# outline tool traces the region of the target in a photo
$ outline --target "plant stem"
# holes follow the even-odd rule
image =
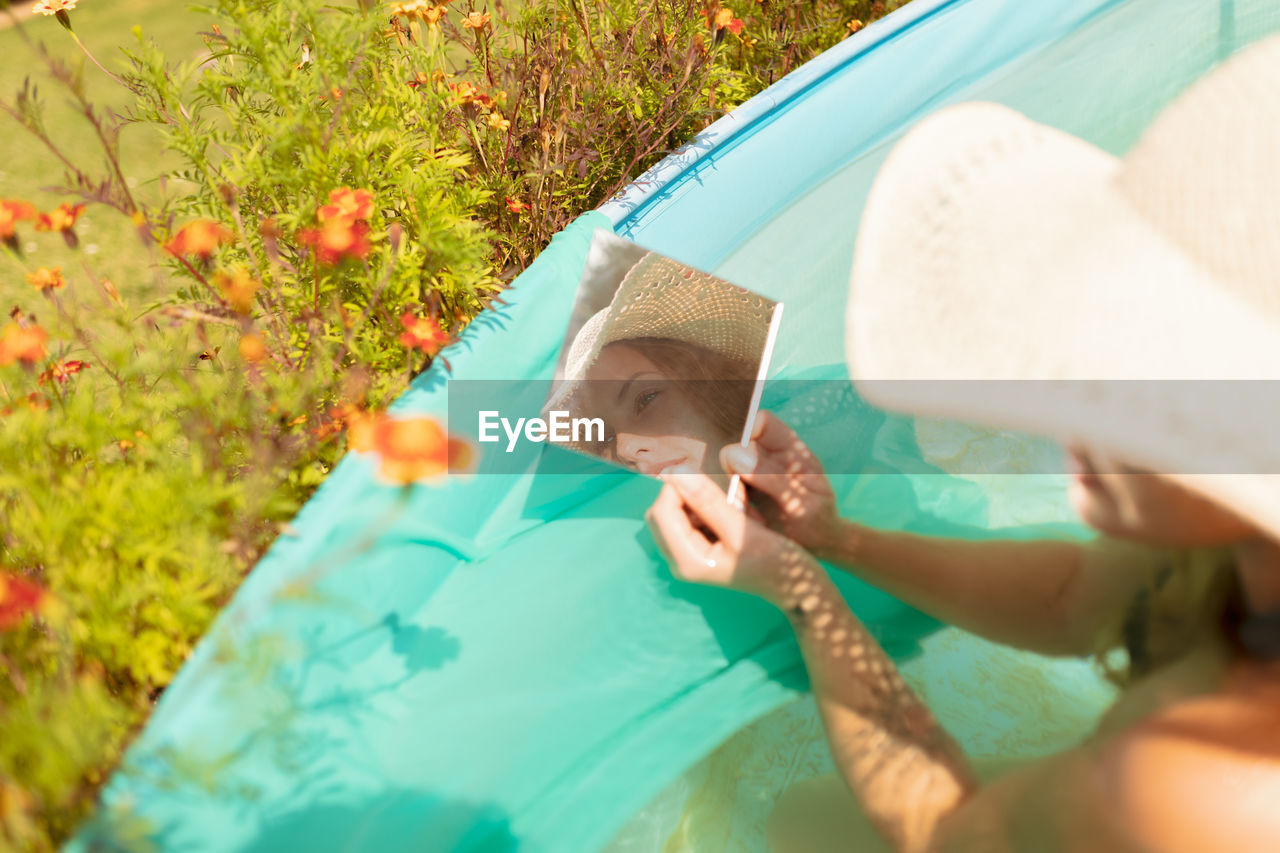
[[[89,60],[101,71],[116,83],[122,87],[127,88],[123,80],[105,68],[93,55],[74,31],[68,30],[72,38]]]

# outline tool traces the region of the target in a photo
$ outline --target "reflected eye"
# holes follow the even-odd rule
[[[638,394],[635,399],[635,412],[637,415],[641,413],[653,403],[663,392],[659,389],[645,391]]]

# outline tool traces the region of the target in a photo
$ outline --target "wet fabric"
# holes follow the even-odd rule
[[[347,458],[248,579],[166,693],[70,850],[592,850],[606,844],[626,821],[729,736],[801,695],[806,684],[796,645],[779,613],[746,595],[682,584],[670,576],[640,518],[658,490],[651,479],[599,470],[538,477],[536,454],[523,472],[482,456],[477,474],[404,493],[378,484],[368,459]],[[1017,523],[1024,535],[1083,535],[1066,511],[1061,479],[1018,473],[1045,469],[1031,460],[1056,450],[1029,439],[891,416],[865,407],[844,381],[842,332],[846,283],[862,201],[888,148],[915,120],[947,103],[996,99],[1120,154],[1162,106],[1221,57],[1280,26],[1275,0],[915,0],[755,98],[613,202],[572,224],[446,354],[454,373],[439,364],[417,380],[395,409],[446,416],[449,384],[471,380],[528,380],[531,397],[554,369],[592,229],[602,227],[787,304],[770,404],[791,420],[832,471],[845,515],[884,527],[974,537]],[[987,647],[953,631],[937,653],[938,623],[847,577],[842,588],[855,610],[895,656],[907,658],[942,718],[966,746],[986,754],[1034,754],[1083,734],[1104,698],[1077,666],[1022,657],[993,676]],[[1073,666],[1084,712],[1047,740],[1029,697],[1062,666]],[[949,699],[967,679],[988,684],[990,704]]]

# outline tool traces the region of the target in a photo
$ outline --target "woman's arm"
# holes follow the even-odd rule
[[[1152,557],[1148,548],[1105,539],[1086,544],[1056,541],[972,541],[876,530],[838,518],[832,488],[818,460],[789,427],[770,412],[761,412],[750,449],[731,445],[720,454],[724,469],[740,474],[757,495],[765,497],[760,508],[769,524],[820,557],[942,620],[1000,642],[1049,654],[1084,654],[1094,650],[1099,631],[1112,624],[1130,602],[1143,577],[1142,562]]]
[[[940,822],[959,807],[978,785],[964,753],[897,673],[897,668],[850,610],[820,566],[810,561],[798,563],[800,570],[780,603],[792,621],[810,677],[814,698],[822,718],[836,766],[874,826],[900,851],[919,851],[927,848]]]
[[[938,619],[999,642],[1047,654],[1088,654],[1096,650],[1098,634],[1117,622],[1147,575],[1141,568],[1152,556],[1150,549],[1109,539],[1086,543],[1045,540],[1029,541],[972,541],[876,530],[842,520],[820,556]]]
[[[977,785],[963,753],[897,673],[896,667],[849,609],[820,565],[804,550],[728,505],[723,492],[703,474],[671,477],[650,512],[650,524],[676,575],[687,580],[728,586],[763,596],[787,613],[795,629],[838,769],[878,829],[901,851],[924,851],[939,822],[956,808]],[[695,518],[710,531],[695,527]]]

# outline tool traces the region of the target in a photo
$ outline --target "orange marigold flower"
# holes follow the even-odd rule
[[[73,228],[78,218],[82,215],[86,208],[84,204],[73,205],[69,203],[64,203],[49,213],[39,213],[35,226],[36,231],[50,231],[67,232]]]
[[[246,362],[257,363],[266,359],[269,354],[265,343],[260,335],[254,332],[249,332],[241,336],[238,347],[241,356]]]
[[[707,13],[707,22],[718,34],[720,30],[727,30],[735,35],[741,34],[744,26],[743,21],[734,17],[730,9],[723,7],[718,7],[715,11]]]
[[[48,16],[54,16],[59,12],[66,12],[74,9],[78,0],[37,0],[32,9],[33,13]]]
[[[0,631],[10,630],[21,624],[26,617],[39,611],[46,600],[48,594],[44,588],[38,584],[20,577],[6,572],[0,574]]]
[[[317,213],[317,220],[322,223],[333,219],[366,220],[373,214],[373,193],[366,189],[353,189],[344,187],[331,191],[329,197],[330,204],[321,207]]]
[[[411,312],[407,312],[399,318],[406,331],[399,338],[400,343],[409,348],[420,350],[428,355],[435,355],[449,340],[449,334],[441,329],[438,323],[432,318],[418,317]]]
[[[99,282],[103,290],[110,299],[117,304],[122,304],[122,300],[118,290],[112,282],[106,278],[102,278]]]
[[[505,198],[506,205],[509,211],[518,215],[530,209],[530,205],[522,201],[509,197]]]
[[[471,465],[473,454],[468,442],[450,437],[434,419],[426,417],[395,418],[382,414],[366,414],[356,422],[352,422],[349,434],[349,444],[356,452],[372,452],[380,457],[380,477],[387,482],[403,485],[440,476],[452,471],[467,470]]]
[[[335,412],[335,417],[340,417],[348,431],[348,445],[354,452],[369,452],[373,450],[375,426],[386,416],[381,413],[372,412],[352,406],[345,406]]]
[[[55,381],[63,385],[74,375],[90,367],[90,364],[80,360],[65,360],[59,359],[39,375],[38,381],[42,384],[48,384]]]
[[[489,114],[487,121],[490,128],[497,131],[507,131],[510,127],[510,121],[503,117],[501,113],[495,111]]]
[[[411,18],[419,17],[423,12],[429,8],[428,0],[410,0],[410,2],[395,2],[391,3],[391,13],[396,16]]]
[[[214,283],[223,297],[235,312],[246,315],[251,311],[254,298],[260,287],[260,283],[250,276],[246,269],[239,267],[231,273],[221,272],[214,275]]]
[[[371,425],[372,417],[369,413],[358,406],[350,403],[346,403],[339,406],[331,407],[328,411],[326,420],[322,420],[319,424],[311,428],[310,432],[318,439],[323,441],[347,428],[351,430],[353,434],[359,433],[366,425]]]
[[[37,215],[36,208],[29,203],[6,199],[0,199],[0,239],[8,240],[14,237],[16,230],[16,222],[26,219],[35,219]]]
[[[48,338],[47,332],[38,325],[23,326],[16,322],[9,322],[0,333],[0,367],[19,361],[28,364],[32,364],[45,358],[47,353],[45,343]]]
[[[301,244],[313,247],[320,263],[332,266],[338,264],[343,258],[365,259],[371,250],[368,238],[369,226],[362,222],[343,219],[328,219],[317,229],[305,229],[299,232],[298,239]]]
[[[720,7],[712,14],[708,13],[708,22],[717,32],[726,29],[734,35],[740,34],[744,25],[742,21],[734,17],[731,10],[724,7]]]
[[[422,19],[429,25],[435,26],[444,17],[447,12],[447,6],[443,5],[439,5],[427,9],[421,13]]]
[[[203,260],[208,259],[220,245],[231,241],[234,234],[220,224],[209,220],[198,220],[184,226],[163,248],[178,258],[193,255]]]
[[[23,397],[16,398],[14,402],[18,408],[23,408],[35,411],[46,411],[50,409],[51,405],[47,397],[40,393],[34,391]],[[4,409],[0,409],[0,417],[7,417],[13,414],[14,408],[7,405]]]
[[[852,19],[845,25],[851,34],[859,31],[865,27],[864,22],[858,19]]]
[[[479,94],[477,88],[469,82],[464,81],[454,85],[450,85],[454,102],[459,106],[465,106],[474,102]]]
[[[48,291],[65,288],[66,282],[59,267],[40,267],[33,273],[26,274],[26,279],[29,285],[39,290]]]
[[[331,417],[308,429],[310,433],[317,441],[325,442],[342,431],[344,423],[343,420],[339,418]]]
[[[463,17],[461,23],[464,28],[469,28],[478,30],[483,28],[490,23],[490,14],[473,11]]]
[[[362,423],[370,416],[368,412],[353,403],[342,403],[342,405],[329,407],[329,419],[321,421],[319,425],[311,429],[311,433],[318,436],[322,433],[327,437],[331,434]]]

